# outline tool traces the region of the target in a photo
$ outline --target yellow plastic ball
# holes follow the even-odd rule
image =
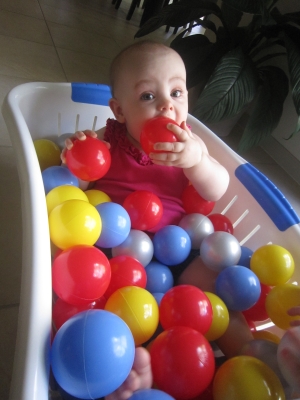
[[[136,346],[143,344],[151,338],[155,332],[157,328],[159,320],[159,309],[156,301],[152,294],[146,290],[142,288],[134,286],[128,286],[116,290],[108,299],[105,306],[105,310],[109,311],[117,315],[125,321],[131,330]]]
[[[50,238],[57,247],[64,250],[76,245],[94,245],[101,233],[102,224],[100,216],[96,208],[86,201],[80,200],[68,200],[53,209],[49,215],[49,220]]]
[[[47,139],[38,139],[34,141],[34,145],[40,166],[40,167],[42,171],[47,168],[53,166],[58,166],[62,163],[60,157],[61,151],[58,145],[52,141]]]
[[[291,307],[299,306],[300,302],[300,287],[292,284],[283,284],[275,287],[268,293],[265,304],[267,313],[274,324],[280,328],[285,330],[289,328],[291,321],[299,319],[299,316],[291,316],[286,313]]]
[[[274,343],[279,344],[280,340],[280,338],[276,335],[271,332],[263,330],[259,330],[261,331],[253,331],[252,334],[255,340],[260,340],[260,339],[264,340],[268,340],[274,342]]]
[[[93,205],[96,206],[99,204],[106,202],[111,202],[111,198],[105,193],[102,191],[94,189],[89,189],[91,190],[86,190],[85,193],[88,198],[89,202]]]
[[[261,247],[256,250],[252,255],[250,262],[250,267],[252,271],[256,274],[259,279],[261,283],[266,284],[264,285],[274,286],[285,283],[291,278],[294,272],[294,261],[292,256],[290,252],[284,248],[278,245],[273,244],[269,244]]]
[[[46,200],[48,213],[48,216],[52,210],[58,205],[62,204],[65,201],[75,199],[82,200],[87,202],[89,201],[87,196],[86,195],[82,190],[75,186],[71,185],[64,185],[53,188],[46,196]]]
[[[283,388],[279,379],[273,370],[259,359],[249,356],[237,356],[226,361],[217,371],[213,383],[213,396],[214,400],[285,400],[285,394]]]
[[[213,341],[219,338],[224,334],[227,329],[229,322],[229,313],[227,307],[221,298],[214,294],[210,292],[204,292],[209,299],[212,306],[213,314],[212,323],[208,331],[204,335],[208,341]]]

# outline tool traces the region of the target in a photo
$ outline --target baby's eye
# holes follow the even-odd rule
[[[151,93],[143,93],[141,96],[141,100],[152,100],[154,99],[154,95]]]
[[[177,89],[178,90],[174,90],[171,94],[172,97],[180,97],[182,95],[182,91]]]

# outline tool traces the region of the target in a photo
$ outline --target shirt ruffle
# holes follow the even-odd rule
[[[116,144],[117,145],[134,158],[138,164],[145,166],[148,165],[153,165],[153,163],[147,154],[141,151],[132,144],[129,140],[126,134],[127,133],[126,129],[126,125],[119,122],[113,119],[108,119],[104,136],[104,140],[108,142],[112,145]]]

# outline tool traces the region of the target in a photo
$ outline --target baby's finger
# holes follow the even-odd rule
[[[167,125],[167,129],[174,133],[175,136],[177,137],[178,141],[182,142],[186,140],[189,136],[189,133],[183,129],[179,126],[174,124],[168,123]]]
[[[89,136],[95,138],[97,138],[97,133],[95,131],[89,130],[85,130],[82,132],[78,132],[81,133],[85,136]]]
[[[70,150],[73,146],[73,140],[71,138],[67,138],[65,141],[65,145],[66,149]]]
[[[184,121],[183,121],[180,126],[183,130],[191,134],[191,126],[189,125]]]
[[[290,321],[290,326],[293,327],[300,326],[300,319],[298,320],[294,320]]]
[[[61,153],[60,157],[63,164],[64,163],[65,165],[66,161],[66,153],[67,149],[65,148],[64,148]]]
[[[153,148],[158,151],[169,152],[179,153],[179,152],[183,151],[184,147],[184,144],[181,142],[158,142],[154,144]]]
[[[299,316],[300,318],[300,306],[296,306],[291,308],[287,311],[288,315],[293,316]]]

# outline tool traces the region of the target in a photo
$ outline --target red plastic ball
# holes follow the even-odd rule
[[[108,287],[104,295],[108,299],[110,295],[118,289],[127,286],[137,286],[145,289],[147,281],[147,277],[145,269],[143,265],[137,260],[129,256],[124,255],[120,255],[110,259],[111,273],[111,279]]]
[[[191,399],[197,396],[207,388],[213,379],[215,368],[215,363],[214,354],[209,343],[201,333],[191,328],[182,326],[176,326],[165,331],[158,335],[154,340],[150,348],[151,362],[154,382],[160,390],[164,391],[178,400]]]
[[[260,296],[258,300],[250,309],[243,311],[244,316],[248,319],[252,320],[253,321],[263,321],[268,319],[269,318],[265,305],[266,299],[269,292],[271,291],[272,287],[260,283],[261,287],[261,292]]]
[[[52,281],[54,293],[66,302],[75,305],[88,304],[102,297],[108,287],[111,277],[111,270],[109,261],[102,251],[93,246],[83,245],[78,245],[65,250],[55,258],[52,268]]]
[[[70,171],[77,177],[85,181],[94,181],[103,177],[109,169],[111,164],[111,155],[105,143],[98,139],[87,136],[85,140],[75,140],[71,149],[66,151],[66,163]]]
[[[215,205],[215,202],[206,200],[201,197],[196,190],[193,185],[188,185],[184,190],[182,195],[182,199],[183,207],[187,214],[196,213],[206,215],[210,214],[213,209]]]
[[[154,144],[158,142],[178,142],[177,138],[171,131],[167,129],[167,124],[170,123],[178,125],[175,121],[169,118],[165,117],[156,117],[149,120],[143,126],[140,138],[140,143],[142,148],[146,154],[153,152],[159,153],[160,151],[153,148]]]
[[[208,331],[211,325],[213,313],[211,304],[209,299],[204,292],[195,286],[191,285],[178,285],[168,290],[163,297],[160,304],[160,322],[163,328],[166,329],[176,326],[187,326],[196,330],[204,334]]]
[[[52,314],[52,318],[53,324],[56,330],[56,331],[69,319],[80,312],[85,311],[91,309],[104,309],[105,303],[106,301],[104,297],[101,298],[91,303],[87,304],[78,305],[74,305],[67,303],[60,298],[58,298],[53,307]]]
[[[222,231],[227,232],[231,234],[233,234],[234,228],[233,230],[233,226],[230,220],[226,216],[222,214],[217,213],[215,214],[208,215],[208,217],[212,223],[214,228],[214,231]]]
[[[126,197],[124,201],[123,206],[130,216],[131,224],[132,229],[142,230],[145,231],[150,229],[156,226],[160,221],[163,214],[163,206],[161,201],[158,196],[153,193],[149,191],[143,190],[139,190],[130,194]]]

